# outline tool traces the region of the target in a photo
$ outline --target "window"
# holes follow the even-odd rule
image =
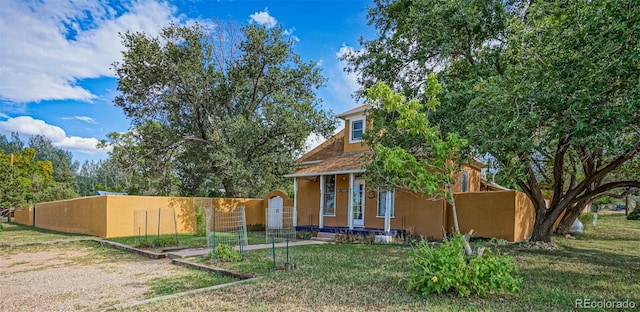
[[[363,118],[360,118],[356,119],[351,119],[350,122],[351,135],[350,138],[350,143],[363,141],[362,140],[362,136],[364,132],[365,119]]]
[[[468,171],[464,170],[462,170],[462,175],[461,188],[461,192],[468,192],[469,190],[469,176]]]
[[[335,201],[336,195],[335,197],[336,189],[336,176],[334,175],[332,176],[325,176],[324,183],[325,181],[323,198],[324,202],[324,209],[323,214],[327,216],[335,216]]]
[[[385,217],[385,214],[387,206],[387,199],[389,196],[391,200],[390,211],[390,217],[394,217],[395,195],[394,197],[395,193],[394,191],[379,191],[378,196],[378,204],[377,217]]]

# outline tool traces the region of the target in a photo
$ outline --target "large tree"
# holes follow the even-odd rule
[[[364,90],[378,81],[383,81],[410,96],[420,97],[427,72],[439,71],[444,89],[441,108],[430,117],[445,132],[457,132],[467,138],[476,152],[491,155],[497,168],[511,177],[517,186],[531,199],[536,213],[532,241],[550,241],[554,223],[565,210],[568,216],[575,217],[584,204],[600,194],[619,188],[640,186],[639,175],[616,176],[611,173],[629,161],[637,161],[640,148],[640,51],[640,7],[632,0],[525,1],[477,0],[464,1],[412,0],[376,0],[369,12],[370,23],[378,29],[378,38],[363,42],[364,49],[345,58],[350,61],[349,70],[357,72]],[[545,202],[545,191],[551,200],[548,208]]]
[[[132,120],[135,134],[144,145],[141,157],[153,158],[155,164],[170,163],[181,180],[184,194],[194,195],[203,194],[202,185],[212,181],[224,189],[227,196],[234,197],[259,195],[284,183],[283,175],[291,171],[296,157],[303,150],[306,138],[312,133],[330,136],[334,126],[334,119],[318,105],[320,101],[314,92],[325,83],[315,62],[305,62],[293,51],[294,41],[284,35],[281,26],[268,29],[253,24],[238,29],[232,25],[214,22],[212,25],[172,26],[164,29],[157,38],[143,33],[127,33],[123,35],[123,61],[114,63],[120,93],[114,101]]]

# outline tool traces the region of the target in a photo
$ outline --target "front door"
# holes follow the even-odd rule
[[[365,197],[364,189],[365,187],[364,180],[360,179],[356,179],[354,182],[353,195],[352,193],[353,206],[353,210],[352,219],[354,227],[364,227],[364,206],[365,200],[364,195]]]

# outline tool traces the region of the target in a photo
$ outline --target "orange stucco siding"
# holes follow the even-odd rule
[[[468,171],[469,183],[469,192],[477,192],[481,191],[481,169],[471,166],[464,165],[461,169]],[[454,192],[461,192],[462,178],[462,171],[456,173],[455,182],[452,186]]]
[[[298,187],[298,191],[296,195],[297,205],[297,225],[318,225],[319,220],[318,218],[320,201],[319,178],[314,181],[313,179],[304,179],[301,178],[297,179]]]
[[[456,206],[458,214],[458,220],[461,232],[466,233],[473,229],[475,237],[492,237],[501,238],[510,241],[520,241],[526,239],[531,235],[534,217],[532,204],[525,194],[517,191],[497,191],[495,192],[485,192],[461,193],[455,194]],[[447,215],[447,231],[453,234],[453,218],[452,207],[448,204]]]
[[[63,200],[36,204],[36,210],[35,225],[40,228],[65,232],[88,234],[103,237],[107,237],[106,209],[108,196],[94,196],[77,199]],[[133,231],[133,226],[131,226],[129,231]]]

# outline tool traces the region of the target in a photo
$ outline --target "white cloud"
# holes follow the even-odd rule
[[[343,82],[340,83],[345,85],[344,86],[349,92],[349,94],[352,94],[360,87],[357,80],[357,74],[352,72],[353,73],[348,73],[343,70],[347,66],[347,62],[339,59],[345,56],[351,54],[357,54],[360,52],[355,50],[351,47],[343,45],[336,54],[336,57],[340,60],[339,63],[340,68],[343,74]]]
[[[60,127],[48,124],[41,120],[34,119],[29,116],[18,116],[20,117],[10,118],[5,121],[0,121],[0,132],[10,133],[17,132],[21,135],[31,136],[34,135],[42,135],[50,139],[54,146],[75,152],[79,152],[89,154],[106,154],[109,149],[99,149],[95,146],[100,142],[95,138],[86,138],[75,136],[67,136],[66,132]]]
[[[92,124],[97,124],[97,122],[93,118],[86,116],[75,116],[71,117],[63,117],[60,119],[65,120],[77,120]]]
[[[277,22],[275,18],[270,15],[266,8],[265,9],[265,10],[261,12],[254,12],[256,13],[250,15],[250,22],[255,22],[260,25],[267,27],[265,28],[270,28],[275,26]]]
[[[118,33],[141,30],[152,35],[156,34],[172,20],[176,20],[175,8],[164,2],[149,0],[142,0],[123,3],[118,13],[106,1],[84,0],[32,1],[3,0],[0,12],[0,37],[2,37],[2,47],[0,51],[0,99],[20,103],[45,100],[68,99],[90,101],[97,97],[89,91],[77,85],[76,81],[87,78],[110,77],[114,75],[109,66],[115,61],[120,60],[122,47]]]
[[[296,31],[295,27],[293,27],[288,29],[283,30],[283,35],[288,36],[296,42],[300,42],[300,38],[292,34]]]

